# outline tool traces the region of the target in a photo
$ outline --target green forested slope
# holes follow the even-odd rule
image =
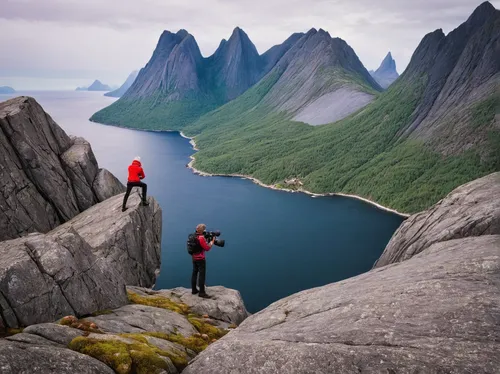
[[[490,136],[481,156],[472,150],[457,156],[445,157],[416,140],[397,138],[396,133],[407,125],[423,91],[427,79],[425,75],[410,83],[400,80],[378,97],[376,101],[350,117],[333,124],[317,127],[290,121],[284,114],[275,114],[258,105],[274,78],[269,77],[237,99],[206,115],[192,125],[188,125],[184,130],[187,135],[195,136],[200,151],[196,156],[196,167],[204,171],[215,173],[252,175],[267,184],[279,183],[290,177],[299,177],[304,183],[304,189],[317,193],[340,192],[360,195],[401,211],[414,212],[427,208],[457,186],[493,171],[500,170],[500,130],[491,128]],[[472,126],[490,126],[499,102],[498,96],[472,106],[469,110],[475,113]]]

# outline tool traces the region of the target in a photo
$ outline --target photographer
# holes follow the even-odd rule
[[[193,269],[191,281],[192,287],[192,294],[197,294],[203,298],[210,298],[210,296],[206,294],[205,289],[206,263],[205,252],[210,250],[216,239],[215,236],[212,239],[208,244],[206,240],[204,234],[206,227],[205,223],[197,225],[195,235],[197,240],[200,247],[200,252],[192,254],[193,265]],[[196,288],[198,279],[199,290]]]

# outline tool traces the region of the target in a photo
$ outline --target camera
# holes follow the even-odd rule
[[[219,237],[221,234],[221,232],[217,230],[218,231],[205,231],[203,234],[207,242],[211,242],[214,237]],[[217,239],[214,241],[214,245],[221,247],[224,247],[225,243],[225,240],[223,239]]]

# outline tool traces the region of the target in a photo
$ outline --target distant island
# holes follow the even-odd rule
[[[105,84],[104,84],[98,80],[96,80],[88,87],[78,87],[77,86],[76,91],[111,91],[111,87]]]
[[[0,86],[0,94],[12,94],[17,92],[11,87],[7,86],[6,86]]]

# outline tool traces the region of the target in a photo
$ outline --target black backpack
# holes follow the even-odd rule
[[[190,255],[201,253],[203,249],[200,244],[197,236],[196,233],[192,233],[188,235],[187,244],[187,250]]]

